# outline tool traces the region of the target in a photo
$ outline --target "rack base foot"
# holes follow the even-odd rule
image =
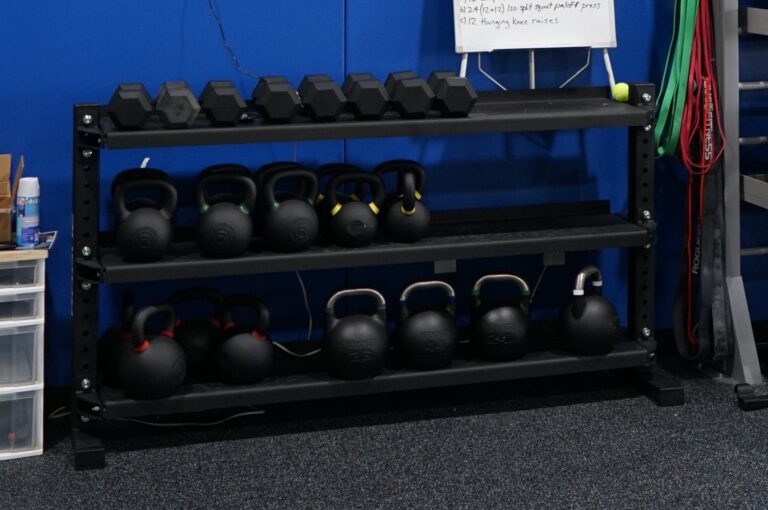
[[[75,470],[85,470],[100,469],[105,467],[105,449],[100,439],[83,431],[78,428],[72,428],[72,443],[74,454]]]
[[[651,372],[646,371],[641,375],[640,386],[642,393],[655,402],[658,406],[663,407],[680,406],[685,404],[684,388],[679,380],[668,372],[656,366]]]
[[[759,410],[768,408],[768,394],[756,395],[755,387],[748,384],[741,384],[734,387],[737,397],[738,405],[742,410],[747,411]]]

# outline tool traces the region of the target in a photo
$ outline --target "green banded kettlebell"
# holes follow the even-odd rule
[[[331,179],[340,175],[363,174],[363,170],[359,167],[355,165],[344,163],[333,163],[319,166],[315,172],[318,179],[319,189],[323,189]],[[320,229],[325,237],[329,237],[329,229],[331,217],[331,210],[324,194],[322,192],[318,194],[315,206],[320,224]],[[337,199],[342,205],[350,202],[359,200],[355,192],[349,193],[337,192]]]
[[[507,361],[516,359],[525,355],[528,349],[530,290],[528,284],[518,276],[510,274],[496,274],[485,276],[477,280],[472,290],[471,311],[471,343],[474,353],[478,358],[490,361]],[[493,282],[504,283],[514,283],[519,289],[519,299],[499,302],[482,302],[481,293],[484,286]]]
[[[332,179],[328,185],[326,193],[326,198],[330,212],[330,220],[328,229],[329,237],[337,244],[344,247],[361,247],[366,246],[372,242],[378,228],[378,215],[385,197],[385,189],[383,183],[379,177],[373,174],[365,173],[354,173],[345,175],[340,175]],[[369,202],[364,202],[362,192],[356,194],[360,200],[342,203],[338,189],[341,185],[349,182],[363,184],[368,187],[372,198]]]
[[[401,362],[405,367],[418,370],[433,370],[447,367],[451,364],[456,354],[458,346],[458,332],[455,320],[455,293],[453,288],[447,283],[440,281],[427,281],[414,283],[406,288],[400,296],[400,313],[399,322],[396,334],[396,348]],[[447,295],[448,301],[444,308],[436,307],[413,312],[407,304],[409,298],[415,290],[440,289]]]
[[[397,242],[409,243],[418,241],[424,237],[430,224],[430,213],[422,201],[426,178],[426,173],[424,169],[419,163],[409,160],[394,160],[381,163],[373,172],[383,179],[386,174],[397,171],[397,188],[388,194],[383,207],[382,216],[383,226],[388,238]]]
[[[256,185],[251,178],[248,169],[241,165],[229,164],[222,164],[205,169],[198,178],[195,190],[196,201],[200,214],[196,229],[197,243],[202,256],[214,258],[235,258],[243,255],[248,248],[253,238],[253,222],[250,215],[256,200]],[[210,190],[216,187],[221,187],[237,191],[211,195]]]
[[[281,252],[297,252],[309,249],[317,237],[319,229],[319,222],[314,206],[318,190],[317,178],[313,172],[302,168],[293,168],[276,173],[266,180],[263,191],[267,207],[263,225],[263,232],[265,243],[270,250]],[[281,200],[276,196],[275,185],[282,180],[294,180],[302,183],[301,195],[294,198],[287,196]]]
[[[128,260],[134,262],[150,262],[160,260],[168,250],[173,236],[171,220],[177,205],[177,191],[163,171],[151,169],[132,169],[122,172],[116,177],[117,185],[113,187],[112,205],[116,216],[117,228],[116,236],[118,245],[123,256]],[[161,197],[155,201],[147,197],[143,200],[128,197],[129,192],[160,192]],[[136,206],[132,209],[128,208],[132,203]]]
[[[363,288],[343,290],[336,293],[330,298],[326,306],[325,342],[323,349],[329,373],[333,377],[351,380],[372,378],[380,374],[385,364],[388,347],[388,338],[386,328],[386,303],[382,294],[372,289]],[[335,305],[339,299],[356,296],[375,298],[377,306],[376,311],[373,315],[357,314],[338,318],[335,312]]]
[[[567,350],[575,354],[592,355],[606,354],[612,350],[620,334],[618,314],[614,305],[602,295],[603,282],[600,270],[594,266],[588,266],[577,275],[572,300],[563,307],[559,316],[561,330]],[[592,285],[592,294],[585,294],[586,282],[591,279]]]
[[[127,396],[138,399],[156,399],[168,397],[178,392],[186,377],[186,358],[182,347],[174,340],[175,314],[173,308],[167,304],[145,307],[136,314],[131,329],[133,348],[121,358],[120,376],[123,388]],[[165,315],[164,326],[160,333],[151,337],[147,335],[145,326],[148,319],[155,315]]]
[[[239,385],[252,384],[258,382],[268,375],[274,361],[274,351],[271,343],[267,336],[270,318],[268,309],[262,301],[255,297],[245,294],[229,296],[223,301],[220,314],[223,324],[224,338],[219,347],[216,359],[216,364],[219,377],[221,381],[228,384]],[[236,306],[249,309],[255,317],[255,320],[243,323],[236,323],[233,318],[233,310]]]
[[[175,324],[175,338],[184,351],[187,362],[187,371],[189,379],[195,379],[203,377],[208,374],[216,351],[216,347],[222,333],[222,325],[219,315],[224,298],[219,292],[209,288],[195,288],[182,290],[174,293],[169,297],[168,302],[174,309],[177,318]],[[211,308],[211,313],[206,316],[197,316],[190,314],[188,318],[180,318],[183,305],[191,302],[204,303]]]

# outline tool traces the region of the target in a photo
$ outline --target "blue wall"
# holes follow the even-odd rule
[[[0,22],[0,31],[6,35],[0,49],[5,78],[0,82],[0,151],[26,155],[28,175],[39,175],[43,190],[43,225],[62,234],[48,264],[47,384],[66,384],[69,369],[70,313],[71,107],[77,102],[106,102],[119,81],[143,81],[153,93],[164,80],[187,80],[196,92],[210,79],[232,79],[245,94],[253,88],[255,79],[238,75],[224,49],[206,0],[133,1],[130,5],[91,0],[60,2],[44,0],[6,3]],[[424,161],[430,173],[428,204],[435,209],[609,198],[618,212],[626,208],[626,133],[620,130],[444,138],[308,143],[298,144],[298,159],[310,166],[343,159],[369,167],[384,159],[407,157]],[[282,2],[219,0],[219,8],[231,43],[244,67],[257,74],[284,74],[296,84],[304,74],[323,72],[341,80],[348,71],[370,71],[383,78],[391,70],[412,69],[424,75],[437,68],[458,68],[458,59],[453,50],[450,1],[442,0],[290,0]],[[178,175],[182,196],[188,198],[193,175],[208,164],[230,159],[254,167],[291,156],[292,144],[105,152],[102,162],[102,223],[108,227],[112,221],[107,200],[109,177],[150,155],[153,165]],[[624,82],[657,80],[663,61],[671,18],[670,8],[652,0],[617,0],[619,48],[612,53],[617,74]],[[297,338],[304,319],[299,288],[293,274],[223,279],[223,287],[257,293],[272,304],[275,328],[281,338]],[[322,304],[332,290],[342,284],[372,283],[393,297],[406,282],[428,274],[429,264],[380,270],[332,271],[305,275],[317,326]],[[545,277],[538,307],[553,310],[570,287],[575,266],[591,259],[602,264],[609,282],[608,292],[624,313],[626,288],[623,276],[626,260],[618,250],[572,256],[569,268],[553,268]],[[672,284],[669,268],[677,269],[680,176],[670,169],[661,179],[663,255],[659,305],[661,326],[669,326]],[[584,63],[583,50],[539,51],[539,86],[557,86]],[[460,273],[446,277],[465,293],[471,280],[488,269],[520,271],[534,281],[542,266],[538,257],[460,264]],[[512,89],[527,86],[525,52],[508,52],[487,58],[489,70]],[[176,282],[138,286],[140,300],[152,301],[179,286]],[[101,289],[103,326],[110,324],[120,288]],[[604,69],[597,63],[575,85],[605,85]],[[473,68],[470,76],[479,89],[492,88]],[[193,213],[188,207],[179,214],[182,222],[192,221]]]

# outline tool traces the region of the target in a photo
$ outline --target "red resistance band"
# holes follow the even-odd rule
[[[699,340],[694,330],[694,307],[696,300],[696,280],[700,272],[702,223],[704,214],[705,195],[704,191],[705,177],[722,157],[725,150],[725,138],[722,124],[716,72],[714,65],[714,53],[712,19],[712,12],[710,0],[701,0],[697,16],[692,51],[687,97],[681,125],[680,142],[681,158],[689,174],[687,194],[686,244],[687,296],[685,328],[688,341],[691,345],[698,346]]]

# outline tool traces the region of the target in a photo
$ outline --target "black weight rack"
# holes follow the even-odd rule
[[[115,130],[102,105],[78,105],[74,106],[73,199],[73,305],[72,434],[76,468],[81,469],[103,467],[106,455],[100,437],[102,425],[112,419],[207,411],[214,409],[333,398],[607,370],[630,369],[660,405],[682,405],[684,396],[680,384],[656,367],[654,328],[654,157],[655,87],[648,84],[631,85],[629,104],[612,102],[608,88],[595,88],[483,93],[469,118],[449,119],[430,116],[422,120],[388,119],[368,122],[345,119],[332,124],[314,124],[303,118],[285,125],[252,124],[229,128],[210,127],[203,120],[188,130],[167,130],[151,123],[142,131],[122,132]],[[594,357],[571,356],[554,347],[531,353],[519,361],[493,364],[462,358],[446,369],[429,373],[392,369],[369,381],[343,381],[331,379],[320,370],[276,376],[256,385],[239,387],[216,383],[188,385],[171,398],[154,401],[138,401],[126,398],[119,390],[101,386],[97,356],[99,317],[97,285],[105,284],[323,269],[596,250],[607,248],[629,249],[628,282],[629,319],[625,338],[609,355]],[[301,254],[276,254],[257,249],[239,259],[210,261],[197,255],[191,243],[175,243],[171,254],[159,262],[138,265],[125,262],[116,251],[113,233],[99,231],[99,175],[101,150],[110,149],[298,141],[329,139],[451,135],[496,132],[546,131],[626,126],[629,138],[628,169],[628,211],[625,216],[612,214],[608,202],[595,202],[434,213],[428,237],[415,245],[379,242],[367,248],[350,250],[323,244]]]

